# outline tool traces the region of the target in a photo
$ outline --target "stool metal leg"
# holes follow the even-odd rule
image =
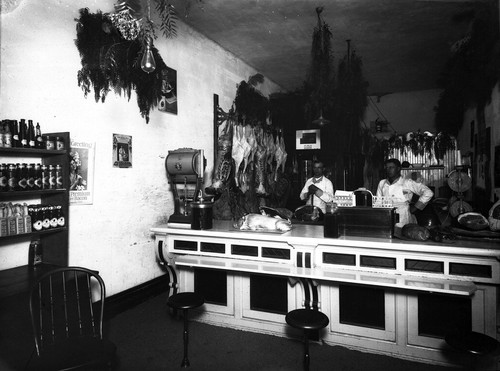
[[[310,358],[309,351],[309,338],[308,333],[306,330],[304,333],[304,371],[309,371]]]
[[[188,310],[184,308],[183,312],[184,320],[184,331],[183,335],[184,351],[184,355],[183,360],[181,364],[181,367],[186,368],[190,366],[190,364],[188,358]]]

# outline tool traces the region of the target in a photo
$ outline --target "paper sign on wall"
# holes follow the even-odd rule
[[[89,142],[83,142],[71,139],[70,152],[71,159],[70,162],[70,204],[93,204],[93,199],[94,169],[95,143]]]

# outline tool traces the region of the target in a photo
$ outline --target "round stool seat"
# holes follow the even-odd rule
[[[286,322],[291,326],[298,329],[307,330],[317,330],[321,329],[325,327],[329,324],[329,320],[327,316],[323,313],[315,310],[307,309],[297,309],[291,311],[287,313],[286,318]]]
[[[204,304],[204,298],[199,295],[193,292],[184,292],[180,293],[170,296],[167,300],[167,305],[173,308],[178,309],[191,309],[196,308]]]
[[[497,340],[487,335],[471,331],[469,332],[454,333],[446,335],[445,340],[450,346],[458,350],[476,355],[484,355],[489,353],[496,349],[498,344]]]

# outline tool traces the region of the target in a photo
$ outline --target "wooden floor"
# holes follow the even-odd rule
[[[301,370],[303,346],[299,339],[291,339],[230,329],[190,321],[189,357],[192,371],[207,370],[266,371]],[[169,312],[166,305],[166,294],[162,293],[114,316],[106,322],[105,334],[117,345],[119,360],[118,370],[128,371],[145,370],[150,371],[179,369],[182,358],[182,338],[183,324],[181,319]],[[314,341],[311,345],[311,370],[360,371],[453,371],[460,368],[443,367],[407,361],[392,357],[359,352],[342,347],[325,345]],[[0,370],[7,371],[22,370],[33,349],[30,325],[21,319],[27,312],[27,304],[13,299],[9,303],[19,309],[15,315],[10,311],[8,315],[3,301],[0,305],[1,336],[0,341]]]

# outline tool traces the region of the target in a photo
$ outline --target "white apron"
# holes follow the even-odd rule
[[[399,221],[395,226],[402,227],[407,224],[412,223],[416,223],[416,217],[412,214],[410,212],[409,204],[412,198],[413,194],[410,190],[405,190],[401,187],[394,187],[397,189],[391,189],[392,196],[393,206],[397,208],[396,212],[399,216]]]

